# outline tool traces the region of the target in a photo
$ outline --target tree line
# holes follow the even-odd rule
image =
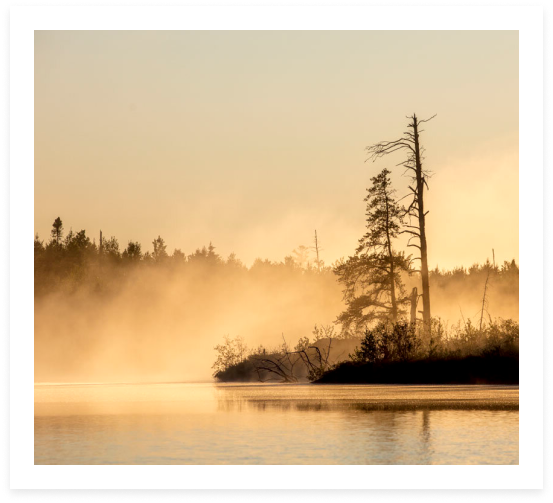
[[[115,276],[119,279],[127,277],[138,271],[147,271],[174,274],[184,274],[189,271],[202,269],[206,274],[243,273],[270,276],[317,276],[326,277],[334,281],[332,267],[326,266],[323,260],[318,257],[318,247],[298,246],[281,261],[271,261],[267,259],[257,258],[249,268],[232,252],[226,259],[220,255],[212,243],[197,249],[192,254],[186,254],[180,248],[175,248],[172,253],[168,252],[166,242],[160,235],[152,241],[153,252],[145,251],[141,243],[130,240],[122,251],[116,236],[105,238],[100,230],[98,243],[88,235],[85,229],[76,232],[71,229],[66,234],[62,219],[58,216],[53,222],[49,238],[45,241],[35,234],[34,247],[35,295],[42,295],[56,290],[95,286],[99,288],[107,284],[115,283]]]
[[[281,261],[257,258],[249,268],[232,252],[226,259],[219,254],[213,244],[197,248],[192,254],[186,254],[177,247],[170,254],[163,238],[159,236],[152,241],[153,252],[144,252],[141,243],[130,240],[122,251],[116,237],[102,238],[98,245],[84,230],[64,232],[62,218],[58,217],[53,222],[49,240],[45,242],[36,234],[34,242],[35,295],[46,294],[64,286],[77,288],[84,285],[95,285],[131,274],[138,270],[163,271],[169,274],[184,274],[193,267],[203,269],[206,273],[221,274],[228,272],[235,274],[249,274],[274,278],[283,276],[302,277],[324,277],[331,284],[337,279],[342,287],[347,308],[336,319],[345,331],[352,330],[362,334],[367,324],[405,315],[411,299],[405,295],[406,285],[417,282],[408,266],[408,258],[402,253],[394,253],[395,266],[394,275],[396,290],[396,310],[392,310],[392,304],[384,294],[392,289],[385,286],[387,276],[379,269],[363,268],[367,263],[386,264],[382,257],[371,257],[360,253],[346,259],[342,259],[329,266],[321,259],[317,260],[317,248],[300,245]],[[513,260],[499,266],[488,261],[483,264],[476,263],[469,267],[457,267],[451,270],[434,269],[429,271],[429,278],[435,288],[456,287],[460,284],[480,288],[487,274],[504,290],[510,285],[518,289],[518,264]],[[357,288],[365,285],[369,291],[359,296]],[[372,302],[378,293],[380,302]],[[366,244],[370,236],[361,238]]]

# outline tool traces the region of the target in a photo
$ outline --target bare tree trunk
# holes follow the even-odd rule
[[[418,291],[417,287],[414,287],[411,294],[410,301],[410,320],[411,324],[415,324],[416,323],[416,319],[418,295]]]
[[[320,272],[320,266],[319,249],[317,233],[316,229],[315,231],[315,244],[316,256],[316,260],[318,272]]]
[[[483,317],[485,309],[486,304],[486,300],[487,288],[489,277],[489,270],[488,268],[488,273],[486,279],[484,288],[484,292],[482,301],[481,314],[479,325],[479,329],[480,333],[482,331],[483,323]]]
[[[425,216],[423,195],[425,182],[423,176],[419,142],[419,133],[418,129],[419,123],[415,114],[413,114],[413,123],[416,169],[416,178],[417,188],[416,195],[418,210],[419,233],[420,241],[421,268],[423,311],[423,323],[427,331],[430,327],[431,314],[430,307],[429,278],[427,251],[427,244],[425,230]]]
[[[395,282],[394,259],[393,254],[391,246],[391,242],[389,216],[389,204],[388,195],[386,195],[386,231],[387,247],[388,255],[390,262],[390,269],[389,273],[390,283],[390,291],[392,310],[391,315],[392,323],[394,324],[397,322],[398,314],[395,286]]]

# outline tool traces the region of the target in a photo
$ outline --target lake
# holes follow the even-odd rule
[[[154,384],[35,384],[35,464],[519,464],[519,386],[439,386],[264,384],[162,383]]]

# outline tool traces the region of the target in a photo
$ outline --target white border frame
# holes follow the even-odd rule
[[[540,7],[206,7],[50,7],[17,7],[11,9],[10,32],[10,178],[10,480],[11,488],[37,489],[41,488],[218,489],[407,489],[411,488],[462,489],[537,489],[543,487],[543,362],[534,358],[543,346],[543,297],[536,299],[536,292],[543,292],[543,194],[534,188],[543,178],[543,14]],[[34,322],[32,241],[34,224],[34,30],[188,29],[271,30],[406,30],[415,28],[419,30],[519,30],[520,68],[520,172],[520,253],[520,324],[521,328],[520,395],[520,464],[516,466],[131,466],[34,466],[33,361]]]

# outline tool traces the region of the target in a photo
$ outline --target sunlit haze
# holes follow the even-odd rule
[[[178,247],[188,254],[211,241],[223,258],[234,252],[248,266],[258,257],[280,261],[299,245],[311,246],[315,228],[319,236],[326,265],[352,254],[364,229],[364,196],[371,177],[387,166],[400,196],[406,194],[408,182],[397,165],[403,154],[367,163],[364,147],[377,141],[400,137],[413,111],[422,118],[438,115],[425,126],[421,139],[426,151],[425,167],[434,172],[426,198],[430,267],[450,268],[485,261],[494,248],[497,261],[518,259],[518,32],[484,31],[434,32],[312,32],[40,31],[35,33],[35,231],[48,240],[53,220],[60,215],[67,231],[85,229],[90,237],[116,236],[123,249],[130,239],[142,243],[143,251],[152,250],[152,240],[161,234],[169,252]]]

